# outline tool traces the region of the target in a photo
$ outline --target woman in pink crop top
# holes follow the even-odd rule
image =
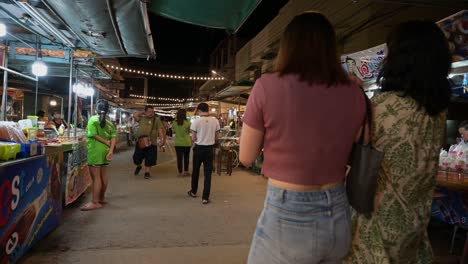
[[[282,37],[277,63],[276,72],[264,75],[256,82],[247,104],[241,140],[240,155],[241,162],[248,167],[253,163],[263,147],[264,153],[263,174],[269,178],[265,206],[257,225],[250,252],[248,263],[340,263],[348,253],[351,236],[349,206],[344,185],[346,166],[355,138],[363,122],[365,114],[365,103],[363,93],[359,86],[350,80],[340,63],[336,47],[335,33],[331,24],[324,15],[314,12],[306,12],[294,18],[287,27]]]

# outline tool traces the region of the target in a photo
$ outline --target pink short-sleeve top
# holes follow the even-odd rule
[[[262,168],[263,174],[269,178],[294,184],[311,185],[322,185],[339,181],[345,178],[346,166],[356,135],[364,121],[365,113],[365,101],[361,88],[355,84],[330,86],[322,85],[310,85],[306,82],[300,80],[298,76],[292,74],[281,76],[277,73],[264,75],[256,81],[248,101],[246,111],[243,118],[243,122],[254,129],[264,131],[264,162]]]

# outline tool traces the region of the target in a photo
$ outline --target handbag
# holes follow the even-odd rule
[[[350,205],[359,213],[369,216],[374,211],[374,199],[376,192],[378,176],[382,159],[383,159],[384,153],[375,149],[372,145],[369,137],[369,144],[364,144],[366,125],[369,127],[369,131],[371,131],[372,125],[372,112],[370,103],[364,91],[363,92],[366,104],[366,117],[363,123],[363,128],[358,142],[354,144],[350,158],[350,164],[349,173],[346,179],[346,187],[347,195]]]
[[[150,147],[152,145],[151,138],[147,135],[143,135],[138,138],[138,145],[140,149],[144,149]],[[155,120],[153,117],[153,122],[151,127],[150,134],[152,133],[154,126]]]

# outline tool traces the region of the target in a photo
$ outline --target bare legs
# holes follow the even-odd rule
[[[105,198],[105,193],[107,189],[108,183],[108,178],[106,172],[105,166],[99,167],[89,166],[89,170],[93,181],[92,194],[92,201],[81,208],[81,210],[85,211],[98,209],[102,207],[102,204],[106,204],[107,202]]]
[[[99,167],[89,167],[90,171],[93,181],[93,185],[92,202],[95,204],[99,204],[101,193],[102,185],[101,172],[101,168]]]
[[[108,184],[108,179],[107,175],[106,168],[104,165],[102,168],[101,166],[101,175],[100,173],[101,179],[101,189],[99,198],[99,202],[102,204],[107,204],[107,201],[105,197],[105,194],[107,190]]]

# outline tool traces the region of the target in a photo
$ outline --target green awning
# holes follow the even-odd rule
[[[261,1],[262,0],[160,0],[158,1],[152,1],[149,5],[149,10],[161,16],[183,22],[206,27],[226,29],[233,32],[237,31],[252,13]]]

